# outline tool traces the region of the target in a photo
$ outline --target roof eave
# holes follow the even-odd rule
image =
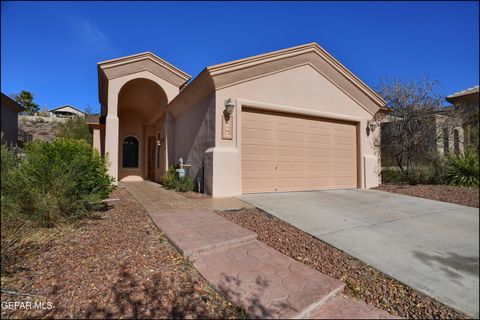
[[[206,68],[212,77],[225,73],[271,61],[308,52],[315,52],[323,58],[333,67],[339,71],[352,83],[369,97],[381,109],[386,108],[386,101],[377,93],[369,87],[338,61],[325,50],[316,43],[312,42],[307,44],[275,51],[220,64],[210,66]]]

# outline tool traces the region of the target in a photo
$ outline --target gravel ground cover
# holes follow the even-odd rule
[[[456,204],[479,208],[479,188],[470,188],[441,185],[410,185],[386,184],[372,189],[413,196]]]
[[[24,302],[31,301],[44,302],[44,310],[10,310],[2,308],[1,318],[238,318],[243,316],[241,310],[232,305],[219,294],[198,274],[189,261],[184,259],[171,245],[163,234],[154,225],[140,206],[126,190],[120,188],[110,195],[118,201],[110,201],[111,206],[107,211],[97,213],[88,219],[84,219],[72,226],[61,229],[37,232],[34,240],[22,241],[17,244],[13,254],[5,255],[2,247],[2,259],[1,298],[2,302]],[[2,230],[8,234],[7,226],[2,224]],[[47,302],[51,302],[54,308],[49,309]],[[2,243],[6,240],[2,231]]]
[[[236,211],[224,211],[218,213],[236,223],[258,234],[258,240],[292,258],[321,272],[346,283],[344,294],[364,301],[369,304],[395,315],[406,318],[425,319],[437,318],[444,319],[464,319],[468,317],[417,291],[391,278],[366,264],[281,220],[271,216],[255,207]]]

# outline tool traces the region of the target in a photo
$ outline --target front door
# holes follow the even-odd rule
[[[154,180],[155,178],[155,137],[151,136],[153,137],[148,137],[148,179],[150,180]]]

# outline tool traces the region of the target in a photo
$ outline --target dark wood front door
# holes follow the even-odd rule
[[[155,137],[149,137],[148,140],[148,179],[150,180],[154,180],[155,178]]]

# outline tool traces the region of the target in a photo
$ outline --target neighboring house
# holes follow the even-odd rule
[[[76,116],[80,116],[84,117],[88,114],[72,106],[68,105],[65,105],[49,110],[49,112],[53,117],[66,118]]]
[[[457,118],[452,106],[440,107],[429,114],[424,114],[422,120],[422,131],[418,131],[418,144],[418,150],[422,150],[413,155],[413,160],[424,160],[427,153],[435,152],[439,155],[443,155],[462,152],[464,148],[463,139],[463,131],[461,119]],[[396,159],[395,155],[396,151],[403,149],[399,146],[395,147],[395,142],[393,138],[397,136],[391,132],[400,128],[395,122],[402,121],[401,118],[390,115],[386,115],[381,122],[381,155],[382,167],[396,165]]]
[[[20,140],[24,143],[34,140],[52,141],[56,137],[58,130],[58,124],[67,120],[74,116],[87,117],[86,113],[69,105],[65,105],[60,107],[51,109],[46,117],[39,114],[34,116],[28,115],[19,115]]]
[[[479,99],[480,95],[479,90],[479,85],[473,87],[453,94],[446,97],[446,101],[452,103],[456,108],[457,113],[459,113],[462,120],[462,125],[464,133],[464,144],[468,146],[472,145],[478,147],[478,133],[479,127],[478,123],[479,119],[479,110],[480,106]]]
[[[386,111],[385,101],[316,43],[312,43],[208,67],[191,81],[189,75],[149,52],[134,55],[98,63],[99,98],[102,115],[88,119],[94,133],[94,146],[108,159],[110,175],[117,180],[131,181],[148,179],[158,181],[169,166],[177,164],[181,157],[187,166],[187,175],[200,179],[206,193],[218,197],[239,195],[243,193],[374,187],[379,184],[379,130],[366,130],[373,119]]]
[[[1,131],[3,134],[2,140],[6,142],[17,144],[18,142],[18,113],[26,110],[15,101],[3,93],[1,93]]]

